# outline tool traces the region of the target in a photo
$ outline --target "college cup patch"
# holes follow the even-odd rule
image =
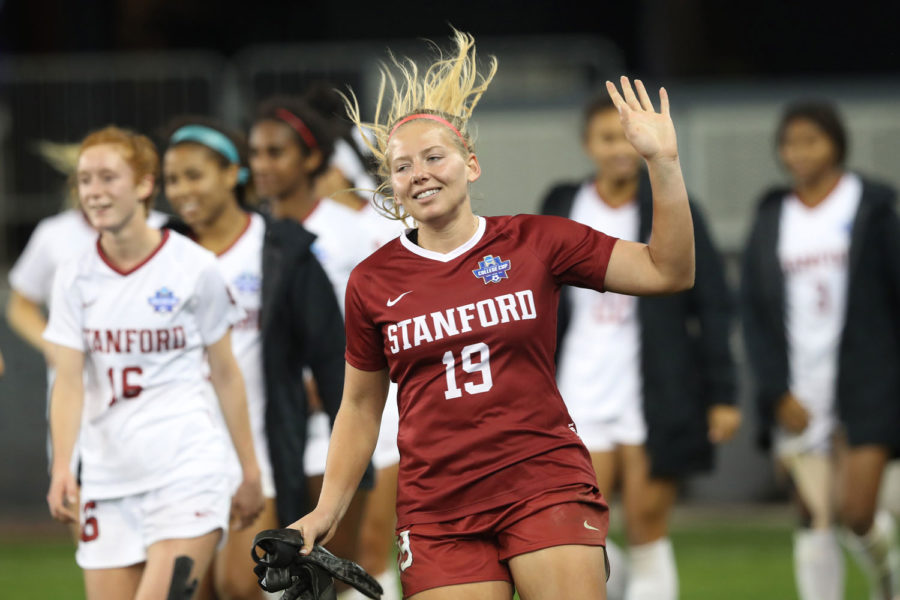
[[[484,284],[493,283],[498,283],[503,279],[509,279],[508,272],[511,268],[511,261],[508,260],[504,261],[498,256],[487,255],[483,260],[478,262],[479,268],[474,270],[473,273],[476,277],[482,279]]]
[[[149,298],[148,301],[155,311],[159,313],[166,312],[171,313],[180,300],[174,296],[174,292],[166,287],[163,287],[155,293],[155,295]]]

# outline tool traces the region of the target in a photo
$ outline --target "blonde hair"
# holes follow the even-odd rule
[[[497,59],[491,55],[486,73],[478,73],[474,38],[469,34],[453,29],[453,39],[456,48],[452,56],[446,57],[438,50],[438,58],[423,74],[412,59],[399,59],[391,55],[391,64],[382,64],[380,85],[373,122],[364,122],[361,117],[358,101],[352,89],[344,99],[349,117],[359,130],[378,163],[378,175],[382,182],[373,194],[376,205],[388,217],[403,221],[409,216],[394,200],[390,187],[387,148],[393,129],[406,117],[417,114],[435,115],[449,122],[459,135],[452,135],[453,141],[464,156],[474,151],[473,138],[468,129],[468,122],[475,108],[497,71]],[[390,106],[386,108],[385,96],[389,87],[391,93]]]
[[[153,188],[148,197],[142,200],[145,210],[145,214],[149,214],[154,202],[156,187],[160,171],[160,162],[158,153],[154,144],[147,136],[116,126],[110,125],[90,133],[82,141],[78,149],[78,157],[89,147],[106,144],[114,145],[120,148],[122,157],[134,173],[134,183],[149,175],[153,182]],[[73,193],[77,196],[77,185],[73,182]]]

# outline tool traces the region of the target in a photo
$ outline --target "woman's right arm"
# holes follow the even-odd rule
[[[50,426],[52,450],[51,481],[47,497],[50,512],[54,518],[63,522],[78,521],[78,508],[75,504],[78,493],[75,477],[70,467],[73,452],[80,428],[84,397],[83,378],[84,356],[82,352],[62,345],[50,344],[56,363],[56,377],[51,396],[50,417]]]
[[[11,329],[30,345],[49,358],[49,345],[42,337],[47,321],[40,307],[37,303],[13,289],[10,294],[6,310],[6,317]]]
[[[376,445],[389,384],[387,370],[373,371],[364,371],[347,364],[345,370],[343,397],[334,425],[327,459],[323,485],[318,504],[313,511],[288,527],[299,530],[304,538],[303,554],[309,553],[315,544],[327,542],[333,534],[354,495]]]

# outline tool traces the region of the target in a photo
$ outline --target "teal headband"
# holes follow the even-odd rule
[[[199,143],[220,154],[232,164],[240,166],[240,159],[238,151],[233,142],[224,134],[210,127],[199,125],[186,125],[175,131],[170,138],[169,146],[185,142]],[[249,170],[245,167],[240,167],[238,178],[239,184],[245,184],[249,178]]]

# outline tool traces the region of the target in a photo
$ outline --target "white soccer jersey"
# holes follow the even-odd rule
[[[262,304],[262,289],[263,247],[266,229],[265,219],[260,214],[252,213],[247,215],[247,225],[237,240],[217,257],[221,269],[238,305],[244,310],[246,316],[233,327],[231,339],[233,351],[243,375],[247,392],[247,401],[251,427],[257,458],[262,474],[263,486],[267,496],[274,496],[271,465],[268,456],[268,446],[265,424],[265,413],[266,403],[260,323],[259,317]]]
[[[224,439],[214,420],[210,386],[203,374],[204,348],[221,339],[244,315],[232,299],[214,256],[183,236],[164,229],[160,245],[144,262],[127,272],[117,269],[103,253],[99,245],[60,267],[55,277],[49,323],[44,336],[48,341],[84,352],[86,380],[80,437],[82,465],[82,494],[93,499],[123,497],[159,487],[176,480],[225,469]]]
[[[847,174],[821,203],[812,208],[805,205],[793,193],[784,199],[781,212],[778,252],[785,283],[785,315],[791,392],[812,414],[811,424],[801,436],[807,449],[826,444],[835,424],[834,406],[839,345],[845,317],[848,276],[848,260],[851,232],[861,197],[862,185],[857,175]]]
[[[603,293],[581,288],[572,288],[570,292],[571,316],[567,332],[562,342],[557,378],[560,392],[578,428],[582,423],[612,421],[642,405],[642,379],[640,369],[640,331],[637,313],[637,301],[636,297],[607,292]],[[632,241],[637,241],[639,226],[638,203],[632,202],[618,208],[612,208],[599,197],[594,183],[583,184],[575,197],[571,219],[615,237]]]
[[[389,218],[379,212],[371,202],[367,202],[358,212],[361,217],[365,227],[369,233],[372,247],[370,253],[403,234],[406,229],[406,225],[401,221]]]
[[[93,229],[81,211],[77,209],[71,209],[41,220],[31,236],[25,248],[9,273],[10,286],[20,294],[38,304],[49,305],[54,275],[59,265],[89,248],[98,239],[98,232]],[[149,225],[156,228],[161,227],[167,218],[165,214],[152,210],[147,220]]]
[[[333,286],[343,315],[346,285],[351,272],[356,265],[371,254],[374,250],[368,229],[359,213],[346,206],[328,198],[320,199],[316,206],[303,222],[304,227],[317,236],[312,248]]]

